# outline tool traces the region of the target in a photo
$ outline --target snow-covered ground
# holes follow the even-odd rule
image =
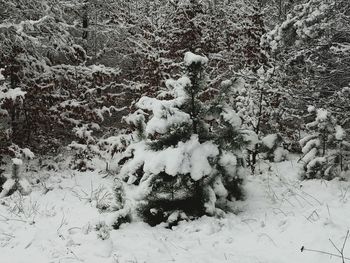
[[[32,182],[38,180],[37,185],[29,196],[21,196],[16,193],[9,197],[0,200],[0,263],[64,263],[83,262],[90,263],[163,262],[200,263],[209,262],[270,263],[292,263],[301,262],[316,263],[342,262],[341,258],[305,250],[310,249],[328,252],[339,255],[331,240],[340,250],[350,224],[350,183],[336,180],[332,181],[311,180],[302,182],[298,180],[297,173],[298,168],[295,162],[288,161],[272,165],[271,169],[265,169],[261,175],[249,176],[245,187],[247,194],[246,201],[237,203],[237,214],[232,214],[220,219],[204,217],[192,222],[184,222],[170,230],[160,226],[151,227],[141,222],[122,225],[121,229],[109,231],[105,225],[99,232],[95,228],[96,224],[110,220],[110,213],[100,213],[96,207],[100,207],[112,197],[112,178],[108,177],[104,178],[96,172],[81,173],[72,172],[31,175]],[[350,244],[346,244],[344,250],[345,256],[350,255]],[[302,245],[306,249],[301,252]],[[107,239],[102,240],[101,235]]]

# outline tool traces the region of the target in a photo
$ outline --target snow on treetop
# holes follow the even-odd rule
[[[14,165],[18,165],[19,166],[23,164],[23,161],[21,159],[17,158],[12,158],[12,161]]]
[[[325,109],[322,108],[317,110],[317,115],[316,119],[317,121],[321,121],[321,122],[326,120],[328,116],[328,111]]]
[[[197,55],[191,52],[186,52],[184,58],[184,62],[186,66],[189,66],[194,63],[199,63],[203,65],[207,64],[208,62],[208,58],[204,56]]]

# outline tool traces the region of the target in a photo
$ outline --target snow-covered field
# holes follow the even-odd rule
[[[84,262],[88,263],[161,262],[194,262],[285,263],[307,262],[311,263],[342,262],[341,258],[305,250],[310,249],[339,254],[331,242],[341,250],[350,222],[350,183],[336,180],[330,181],[313,180],[301,182],[297,176],[298,167],[295,162],[289,161],[272,165],[271,169],[264,168],[263,174],[248,177],[245,187],[247,194],[246,201],[237,203],[237,214],[232,214],[220,219],[204,217],[192,222],[182,222],[171,230],[160,226],[151,227],[141,222],[125,224],[118,230],[109,230],[106,225],[98,232],[95,227],[100,222],[108,222],[112,214],[100,213],[96,207],[100,207],[112,197],[112,177],[103,178],[96,172],[81,173],[73,172],[32,175],[32,181],[37,177],[40,181],[29,196],[21,196],[16,193],[9,197],[0,200],[0,263],[63,263]],[[344,250],[345,257],[350,254],[350,244],[346,244]],[[303,245],[305,252],[300,252]]]

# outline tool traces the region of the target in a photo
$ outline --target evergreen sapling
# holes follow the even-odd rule
[[[330,180],[336,177],[345,177],[349,172],[349,167],[348,154],[350,149],[349,144],[346,140],[346,134],[343,128],[339,125],[337,123],[336,119],[326,110],[321,108],[317,110],[314,106],[309,106],[308,109],[309,114],[314,120],[306,125],[306,127],[310,132],[310,134],[304,137],[300,142],[303,155],[300,160],[303,164],[303,169],[301,173],[302,177],[307,179],[322,178]]]
[[[125,119],[136,129],[134,141],[124,151],[118,178],[125,182],[125,191],[133,194],[126,194],[128,200],[124,204],[123,212],[118,214],[125,215],[126,209],[130,212],[135,211],[144,220],[152,225],[166,221],[171,225],[182,219],[188,219],[204,215],[218,216],[231,209],[234,201],[243,198],[242,184],[245,172],[245,149],[250,143],[251,132],[241,129],[242,120],[238,115],[225,101],[225,95],[218,90],[217,94],[207,93],[209,89],[205,68],[209,60],[205,57],[187,52],[184,59],[186,74],[177,80],[170,79],[166,83],[167,91],[162,92],[162,98],[142,97],[136,105],[138,110]]]

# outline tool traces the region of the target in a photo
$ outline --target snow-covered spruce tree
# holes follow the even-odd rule
[[[346,140],[346,134],[343,128],[339,125],[337,125],[336,120],[327,110],[321,108],[316,110],[314,106],[309,106],[308,111],[313,118],[312,122],[308,123],[306,127],[310,132],[310,134],[302,139],[300,143],[303,155],[300,160],[303,164],[303,169],[301,173],[302,177],[308,179],[316,178],[331,179],[338,177],[344,178],[349,176],[350,162],[349,163],[350,144]]]
[[[285,159],[288,151],[284,148],[288,141],[285,122],[284,109],[284,94],[280,87],[276,87],[274,77],[274,68],[262,66],[255,72],[248,70],[242,70],[236,74],[237,78],[231,82],[232,88],[228,95],[231,105],[243,121],[242,127],[253,131],[259,136],[255,140],[261,140],[254,149],[249,149],[249,160],[248,165],[254,174],[256,164],[259,158],[265,158],[271,161],[280,161]],[[264,144],[267,140],[268,144]]]
[[[186,52],[184,62],[187,74],[177,80],[170,79],[166,83],[168,91],[162,93],[162,99],[147,97],[142,97],[136,105],[138,110],[126,118],[127,122],[132,124],[137,129],[135,141],[126,148],[120,167],[119,178],[127,182],[125,188],[132,188],[134,198],[124,204],[124,211],[119,215],[125,215],[127,209],[135,210],[141,218],[152,225],[165,221],[171,224],[183,219],[204,215],[219,215],[228,209],[234,200],[241,199],[243,195],[242,185],[245,168],[243,151],[245,145],[249,143],[246,134],[240,127],[242,122],[239,116],[224,102],[225,94],[217,96],[202,96],[209,87],[204,70],[208,61],[205,57]]]
[[[86,125],[81,125],[73,129],[77,138],[77,141],[73,141],[68,147],[75,152],[70,164],[71,168],[81,171],[94,170],[94,167],[92,163],[92,160],[94,157],[99,155],[99,148],[96,144],[96,139],[92,136],[93,130],[93,126],[91,127],[85,124]]]

